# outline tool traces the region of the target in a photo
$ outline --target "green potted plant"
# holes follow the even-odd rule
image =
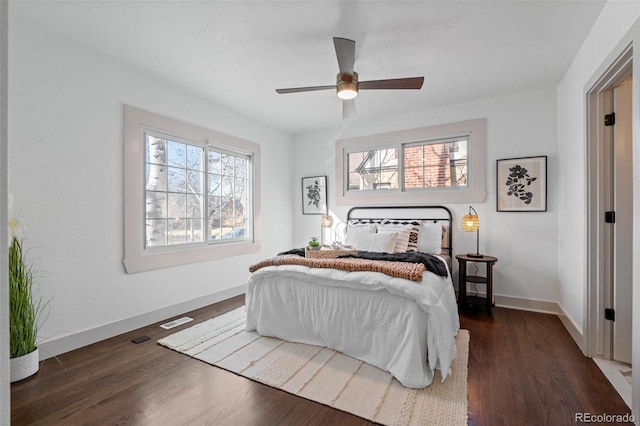
[[[320,244],[317,238],[318,237],[311,237],[308,243],[308,245],[309,249],[313,250],[317,250],[320,248]]]
[[[21,222],[14,218],[9,221],[10,240],[9,253],[9,313],[10,333],[9,337],[10,363],[10,381],[15,382],[31,376],[39,370],[39,352],[36,345],[38,313],[41,307],[39,302],[35,302],[33,291],[34,278],[31,266],[26,262],[22,246],[21,229]]]

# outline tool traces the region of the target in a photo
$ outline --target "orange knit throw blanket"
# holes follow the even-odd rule
[[[301,265],[313,268],[322,268],[337,269],[350,272],[363,271],[379,272],[392,277],[408,279],[414,281],[422,281],[422,275],[426,268],[423,264],[415,263],[400,262],[351,258],[306,258],[295,255],[284,255],[266,259],[249,267],[250,272],[254,272],[259,269],[268,266],[291,265]]]

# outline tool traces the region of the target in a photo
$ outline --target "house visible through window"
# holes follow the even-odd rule
[[[431,126],[336,140],[336,205],[343,205],[439,203],[458,203],[483,202],[486,196],[485,155],[486,119],[481,118]]]
[[[348,186],[350,190],[398,189],[398,148],[391,148],[389,149],[374,149],[365,151],[353,152],[347,154],[347,163],[349,166]]]
[[[424,142],[403,146],[404,159],[403,176],[404,189],[444,188],[467,187],[467,137],[446,141]]]
[[[403,144],[398,148],[374,148],[361,151],[347,152],[346,164],[348,165],[348,191],[396,190],[400,188],[405,190],[467,187],[467,136],[448,140],[425,141]],[[399,164],[399,156],[404,160]],[[398,185],[402,181],[402,188]]]

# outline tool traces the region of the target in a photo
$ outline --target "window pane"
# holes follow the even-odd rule
[[[404,146],[404,187],[408,189],[427,188],[467,187],[467,138],[458,140],[439,142],[425,142],[424,144]]]
[[[185,144],[172,141],[167,141],[167,161],[168,165],[177,167],[186,168],[186,146]]]
[[[194,170],[202,170],[202,161],[204,150],[202,147],[198,147],[187,145],[187,168]]]
[[[173,167],[168,167],[168,186],[167,190],[171,192],[186,192],[186,170]]]
[[[235,160],[235,176],[239,178],[245,178],[247,175],[247,159],[245,158],[240,158],[236,157]]]
[[[189,243],[204,242],[203,232],[202,232],[204,221],[201,219],[186,219],[187,241]]]
[[[233,178],[224,176],[222,179],[221,190],[221,194],[223,199],[228,199],[232,198],[233,194]]]
[[[202,194],[203,192],[202,181],[203,173],[196,171],[187,171],[187,192],[195,194]]]
[[[148,190],[162,191],[166,191],[167,187],[167,167],[163,165],[150,164],[146,164],[146,183],[145,188]]]
[[[246,197],[247,195],[247,183],[245,179],[237,179],[239,178],[235,179],[234,190],[234,196],[235,198],[239,198]]]
[[[221,154],[217,152],[209,150],[208,155],[208,172],[211,173],[222,174]]]
[[[183,219],[168,219],[169,234],[168,239],[168,244],[186,244],[186,221]]]
[[[167,218],[167,194],[163,192],[157,192],[147,191],[146,206],[147,218]]]
[[[168,216],[170,218],[177,219],[186,218],[186,194],[180,194],[168,193],[168,207],[169,211]]]
[[[186,217],[191,218],[203,218],[202,199],[202,195],[187,195],[187,206]]]
[[[166,164],[166,140],[158,138],[151,135],[146,135],[147,144],[146,155],[146,159],[147,163],[158,164]]]
[[[163,246],[167,244],[167,234],[166,219],[147,219],[146,224],[146,236],[147,234],[146,245],[148,247],[159,246]]]
[[[234,173],[234,157],[229,155],[224,154],[223,153],[221,157],[222,169],[222,173],[223,175],[232,176]]]
[[[398,148],[386,148],[350,153],[347,154],[348,171],[348,190],[373,190],[394,189],[398,188]]]

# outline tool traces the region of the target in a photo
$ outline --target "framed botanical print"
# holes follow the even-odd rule
[[[497,160],[497,211],[510,212],[542,212],[547,211],[547,156],[537,156],[535,157],[528,157],[504,159]]]
[[[303,214],[311,214],[324,215],[327,211],[327,176],[316,176],[312,177],[302,177],[302,210]]]

